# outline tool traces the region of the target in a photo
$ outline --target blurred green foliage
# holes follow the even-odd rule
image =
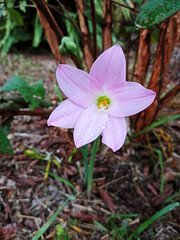
[[[135,23],[137,28],[141,28],[139,29],[146,28],[150,28],[150,27],[163,21],[180,10],[180,1],[178,0],[148,0],[148,1],[144,3],[137,18]]]
[[[39,18],[35,9],[34,14],[35,15],[31,15],[31,19],[27,13],[28,8],[29,9],[28,5],[32,8],[34,7],[33,5],[29,5],[27,0],[6,0],[0,4],[0,40],[1,56],[5,56],[10,49],[14,44],[30,41],[32,42],[32,46],[34,47],[38,47],[42,39],[43,28],[42,27],[40,23]],[[35,28],[33,32],[33,29],[30,28]]]
[[[24,81],[24,79],[18,76],[13,76],[15,77],[10,78],[0,90],[0,92],[7,92],[14,91],[18,91],[23,98],[24,98],[25,102],[29,104],[30,109],[33,110],[38,106],[39,106],[41,102],[40,100],[43,100],[45,96],[45,91],[42,78],[37,83],[30,86]]]
[[[11,154],[12,156],[13,152],[13,151],[11,147],[10,142],[6,135],[0,125],[0,152],[3,153]]]

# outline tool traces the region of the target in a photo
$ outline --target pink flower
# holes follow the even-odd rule
[[[125,57],[121,48],[119,45],[116,45],[103,52],[93,64],[89,74],[86,72],[65,64],[59,64],[56,74],[59,86],[68,98],[68,99],[62,102],[51,114],[48,120],[48,125],[56,126],[62,128],[74,128],[74,139],[76,147],[80,147],[93,141],[100,135],[102,135],[102,142],[110,147],[113,151],[117,151],[124,143],[127,132],[125,117],[136,114],[149,106],[153,101],[155,97],[155,92],[145,88],[138,83],[132,82],[126,82],[126,66]]]

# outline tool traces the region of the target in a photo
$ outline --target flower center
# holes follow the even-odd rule
[[[100,96],[97,100],[97,105],[99,108],[99,109],[104,111],[108,109],[110,104],[110,99],[106,96]]]

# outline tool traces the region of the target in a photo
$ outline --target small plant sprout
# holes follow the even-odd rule
[[[74,141],[77,148],[82,147],[95,140],[96,140],[92,151],[91,160],[89,170],[85,172],[90,175],[85,177],[89,183],[88,192],[91,192],[93,170],[95,154],[97,150],[98,137],[102,135],[102,142],[111,148],[114,152],[120,149],[123,144],[124,144],[127,132],[127,128],[125,118],[134,114],[138,113],[148,107],[153,101],[155,97],[155,92],[145,88],[138,83],[132,82],[126,82],[126,63],[124,53],[119,45],[115,45],[101,54],[93,64],[90,70],[89,74],[86,72],[65,64],[59,64],[56,74],[59,86],[68,99],[62,102],[51,114],[48,120],[48,125],[63,128],[74,128]],[[85,169],[88,169],[87,158],[85,164]]]

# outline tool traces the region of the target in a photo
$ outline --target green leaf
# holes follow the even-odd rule
[[[25,14],[26,10],[27,0],[22,0],[19,2],[20,10],[23,11]]]
[[[32,85],[31,88],[32,91],[34,95],[41,97],[43,100],[45,96],[45,90],[43,84],[43,79],[40,79],[37,83]]]
[[[141,8],[140,12],[136,19],[135,23],[136,27],[141,29],[146,28],[148,28],[163,21],[180,10],[180,1],[178,0],[148,0]]]
[[[30,105],[29,106],[31,110],[33,110],[40,105],[40,100],[37,98],[32,98],[30,101]]]
[[[5,153],[13,155],[13,151],[11,146],[10,143],[9,139],[7,138],[0,125],[0,151],[1,153]]]
[[[62,46],[64,46],[68,52],[76,52],[77,48],[77,47],[74,41],[71,40],[71,38],[65,36],[65,37],[62,38],[60,48],[59,46],[60,50],[64,47]]]
[[[37,13],[36,15],[35,21],[34,32],[34,36],[32,46],[36,48],[37,47],[38,47],[41,41],[43,30],[43,28],[41,24]]]
[[[76,196],[76,190],[74,186],[68,181],[66,179],[62,178],[55,174],[50,172],[48,172],[49,176],[50,176],[59,181],[62,182],[66,185],[67,185],[72,188],[74,196],[75,194]]]
[[[18,91],[22,96],[27,103],[29,103],[29,106],[31,110],[33,110],[42,103],[42,99],[44,99],[45,95],[45,90],[43,84],[43,79],[40,79],[37,83],[32,85],[33,86],[28,86],[28,84],[20,77],[16,76],[11,78],[10,78],[0,90],[0,92]],[[39,97],[41,98],[40,100]]]
[[[9,11],[10,16],[12,20],[16,22],[17,25],[21,26],[25,23],[23,23],[23,19],[21,15],[17,10],[13,9],[9,9],[8,11]]]
[[[58,216],[58,215],[68,203],[72,198],[70,196],[58,209],[50,218],[40,229],[35,235],[32,239],[33,240],[38,240],[46,231]]]
[[[58,85],[54,85],[55,90],[59,98],[60,102],[63,102],[63,99],[60,92],[58,87],[56,86]]]
[[[150,225],[159,218],[176,208],[180,206],[179,202],[175,202],[175,203],[169,205],[165,207],[153,215],[138,227],[138,228],[135,232],[130,235],[129,240],[133,239],[133,238],[137,239],[136,237],[141,233]]]
[[[121,219],[125,218],[123,219],[129,218],[136,217],[139,215],[135,213],[136,214],[116,214],[112,215],[107,218],[107,222],[111,221],[112,219],[123,218]]]
[[[9,134],[12,120],[13,120],[13,117],[11,116],[7,118],[5,122],[4,121],[2,125],[1,126],[3,131],[7,136]]]
[[[24,80],[25,79],[20,78],[22,77],[16,76],[14,76],[8,80],[3,86],[0,90],[0,92],[3,92],[16,91],[19,89],[19,86],[26,86],[26,84]]]
[[[144,133],[148,132],[153,129],[161,125],[167,123],[165,122],[171,121],[177,119],[179,119],[180,118],[180,114],[175,114],[177,115],[174,115],[167,117],[164,118],[159,120],[160,121],[155,122],[149,126],[135,134],[129,137],[128,139],[131,139],[136,137]]]
[[[108,233],[108,229],[99,222],[95,220],[94,219],[94,224],[105,233]]]

